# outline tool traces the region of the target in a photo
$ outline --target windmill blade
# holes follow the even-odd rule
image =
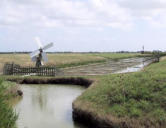
[[[41,63],[42,67],[44,64],[42,61]]]
[[[36,50],[31,53],[30,54],[31,58],[32,58],[40,53],[40,51],[38,50]]]
[[[48,58],[45,52],[43,52],[42,55],[42,59],[44,62],[48,62]]]
[[[37,57],[35,56],[30,59],[34,62],[36,62],[37,61]]]
[[[39,49],[42,48],[43,48],[43,46],[41,42],[39,37],[35,37],[35,40],[38,45]]]
[[[47,45],[43,47],[43,50],[47,50],[47,49],[52,47],[53,45],[53,43],[51,43],[47,44]]]

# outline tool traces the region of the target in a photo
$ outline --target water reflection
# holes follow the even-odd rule
[[[33,105],[38,107],[41,111],[45,109],[46,109],[47,99],[46,100],[47,96],[47,92],[46,94],[47,90],[47,89],[46,87],[44,91],[42,88],[44,87],[40,86],[38,87],[36,88],[38,89],[33,90],[36,92],[32,93],[32,101]]]
[[[136,65],[130,66],[125,68],[121,70],[116,71],[113,73],[123,73],[136,72],[141,70],[146,66],[153,62],[153,59],[146,60],[146,58],[142,59],[139,61],[141,62]]]
[[[79,86],[71,85],[70,86],[66,85],[22,85],[22,89],[24,93],[24,95],[21,101],[14,106],[16,107],[14,107],[19,114],[19,118],[17,122],[17,127],[20,128],[86,128],[82,126],[77,124],[74,124],[72,118],[72,104],[73,100],[81,94],[84,90],[84,88]]]

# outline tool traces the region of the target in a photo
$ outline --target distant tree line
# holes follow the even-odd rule
[[[94,51],[86,52],[74,52],[70,51],[58,52],[60,51],[56,52],[58,51],[54,52],[46,52],[51,54],[66,53],[77,53],[86,54],[90,53],[94,54],[103,53],[137,53],[150,54],[159,53],[163,55],[166,55],[166,51],[162,52],[164,51],[156,50],[152,50],[154,51],[122,51],[108,52],[98,52],[96,51],[92,52]],[[28,54],[32,52],[30,51],[18,51],[14,52],[0,52],[0,54]]]

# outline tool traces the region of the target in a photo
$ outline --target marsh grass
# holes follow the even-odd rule
[[[8,87],[8,86],[9,85],[5,86],[5,82],[4,84],[2,79],[0,79],[0,128],[15,128],[15,123],[18,117],[11,107],[9,105],[7,102],[7,100],[8,100],[10,96],[9,95],[5,95],[5,93],[4,93]]]

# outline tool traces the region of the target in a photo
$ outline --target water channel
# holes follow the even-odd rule
[[[24,93],[23,98],[18,101],[15,101],[14,106],[14,108],[19,115],[19,117],[17,121],[17,128],[87,128],[79,124],[74,123],[73,119],[72,118],[72,102],[86,89],[84,88],[79,86],[73,85],[21,85],[21,88],[23,92]],[[110,61],[104,64],[97,65],[91,66],[85,66],[77,68],[74,68],[66,70],[66,74],[75,75],[90,75],[99,74],[99,72],[102,76],[104,74],[115,73],[121,73],[128,72],[137,71],[141,69],[145,66],[151,62],[149,61],[144,62],[144,58],[132,58],[130,59],[125,59],[118,61]]]
[[[73,85],[21,85],[21,88],[24,94],[23,98],[18,102],[16,104],[14,108],[19,115],[19,117],[17,121],[17,128],[86,128],[80,125],[74,123],[72,119],[72,102],[86,89],[84,88],[79,86]]]

